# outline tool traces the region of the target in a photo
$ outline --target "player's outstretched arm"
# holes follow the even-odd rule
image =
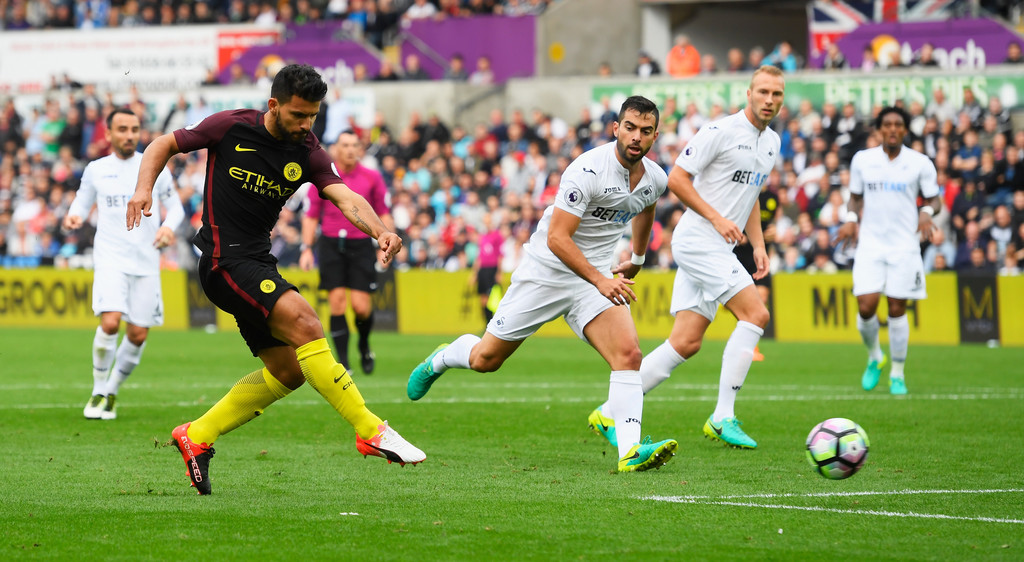
[[[700,197],[693,185],[693,180],[689,172],[678,166],[674,166],[668,177],[668,188],[686,205],[688,209],[697,213],[712,223],[717,232],[729,243],[739,243],[743,237],[743,233],[737,225],[724,217],[709,204]]]
[[[155,138],[144,151],[135,192],[127,204],[126,219],[126,226],[129,231],[140,224],[143,216],[151,216],[152,198],[153,189],[158,176],[165,167],[170,157],[179,152],[177,143],[172,133],[168,133]]]
[[[388,230],[381,219],[365,199],[342,182],[325,186],[321,192],[329,200],[340,210],[352,224],[365,233],[375,238],[383,254],[382,263],[387,264],[400,250],[402,246],[401,238],[396,234]]]

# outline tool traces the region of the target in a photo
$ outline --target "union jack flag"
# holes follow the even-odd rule
[[[809,51],[811,58],[816,60],[824,53],[825,47],[865,23],[891,21],[922,21],[947,20],[966,4],[965,0],[815,0],[808,3],[807,9],[809,38]]]

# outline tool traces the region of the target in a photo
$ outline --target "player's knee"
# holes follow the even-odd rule
[[[295,390],[304,384],[305,378],[301,370],[302,369],[280,369],[273,373],[273,375],[279,382],[291,390]]]
[[[748,321],[758,326],[763,330],[767,325],[770,320],[770,313],[764,306],[760,310],[756,310]]]
[[[687,338],[683,339],[669,341],[675,351],[681,356],[686,359],[688,359],[695,355],[700,351],[702,344],[701,339],[696,339]]]
[[[624,364],[628,370],[639,370],[643,357],[643,355],[638,346],[624,352],[622,359]]]

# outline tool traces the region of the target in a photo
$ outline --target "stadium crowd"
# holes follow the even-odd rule
[[[406,243],[395,266],[455,270],[473,267],[480,236],[496,230],[504,240],[501,270],[511,271],[518,262],[522,247],[556,193],[561,172],[579,153],[609,140],[617,109],[607,101],[596,115],[587,104],[574,116],[548,114],[541,110],[492,111],[487,123],[443,123],[435,116],[409,115],[409,124],[397,131],[379,113],[373,126],[355,130],[364,143],[363,165],[379,170],[390,188],[393,222]],[[968,88],[958,108],[938,89],[925,104],[914,102],[905,106],[911,117],[908,143],[934,160],[945,205],[935,219],[941,233],[923,248],[926,270],[982,271],[1016,275],[1024,258],[1024,130],[1014,130],[1009,112],[994,95],[983,107]],[[60,229],[86,163],[109,152],[103,119],[114,106],[113,95],[65,76],[55,77],[44,106],[22,115],[10,97],[0,105],[0,266],[14,267],[53,263],[59,267],[88,267],[92,232],[89,226],[71,233]],[[804,99],[794,111],[784,108],[772,125],[782,137],[782,154],[765,187],[777,195],[774,224],[766,231],[773,272],[829,272],[851,267],[852,250],[834,246],[834,233],[847,214],[849,163],[855,151],[876,144],[871,115],[860,114],[853,103],[816,107]],[[178,155],[170,163],[187,215],[176,247],[165,251],[165,267],[192,268],[196,256],[188,242],[201,218],[206,154]],[[681,149],[702,125],[739,109],[714,105],[705,111],[689,101],[669,98],[662,105],[661,135],[649,156],[669,171]],[[235,21],[239,6],[263,6],[296,8],[291,21],[309,17],[342,17],[371,4],[400,6],[404,17],[420,9],[437,18],[424,0],[321,2],[299,0],[295,3],[185,2],[194,14],[206,3],[213,11],[212,21]],[[86,9],[104,6],[109,24],[127,25],[121,15],[156,3],[145,2],[0,2],[6,29],[55,26],[40,6]],[[198,120],[208,110],[183,98],[167,115],[149,115],[138,92],[129,105],[144,123],[140,151],[156,135]],[[306,193],[295,194],[272,234],[274,252],[284,266],[295,265],[300,254],[300,215]],[[685,207],[669,193],[659,206],[647,267],[671,270],[670,234]],[[453,14],[476,10],[529,13],[547,6],[546,0],[441,1]],[[736,71],[764,61],[788,69],[788,57],[776,50],[760,60],[746,60],[736,48]],[[669,69],[684,68],[688,39],[682,36],[665,62]],[[321,139],[326,145],[337,138],[334,130]]]

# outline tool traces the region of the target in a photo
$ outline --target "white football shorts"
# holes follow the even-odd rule
[[[681,248],[673,247],[673,256],[678,267],[674,282],[670,310],[673,315],[683,310],[691,310],[700,314],[712,322],[716,316],[719,303],[724,304],[746,287],[753,284],[753,279],[732,251],[715,250],[693,251],[685,251]]]
[[[919,300],[927,297],[923,263],[920,253],[916,251],[906,252],[877,251],[861,250],[859,246],[855,253],[852,273],[853,277],[853,295],[858,296],[877,293],[882,293],[891,298],[912,300]]]
[[[124,320],[136,326],[147,327],[163,325],[163,313],[160,275],[139,276],[126,274],[118,271],[104,271],[94,272],[93,295],[93,312],[97,316],[104,312],[121,312],[124,316]]]
[[[616,305],[601,294],[595,286],[573,274],[569,277],[549,269],[560,282],[552,284],[552,278],[539,280],[529,273],[538,273],[532,269],[520,267],[512,275],[510,284],[486,330],[503,341],[522,341],[535,333],[545,324],[562,316],[577,336],[587,342],[583,331],[586,325],[604,311]]]

